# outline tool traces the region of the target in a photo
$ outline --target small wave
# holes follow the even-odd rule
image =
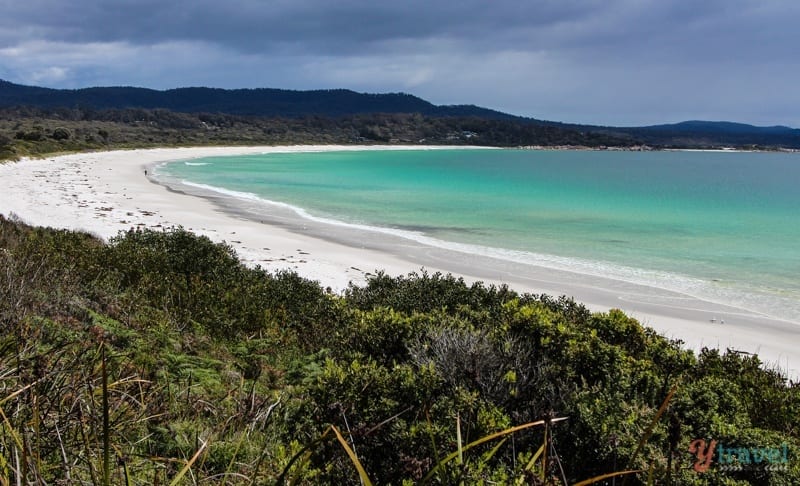
[[[797,300],[789,296],[782,296],[763,288],[725,285],[721,283],[681,274],[631,267],[605,261],[583,259],[457,242],[430,237],[421,231],[401,229],[347,222],[313,215],[304,209],[287,203],[266,199],[253,193],[232,190],[214,186],[182,180],[180,184],[226,195],[235,198],[289,210],[304,219],[318,223],[404,238],[426,246],[515,263],[540,267],[667,290],[722,305],[726,305],[777,318],[796,322],[800,316],[800,307]]]
[[[185,161],[184,164],[188,166],[205,166],[210,164],[207,162],[191,162]]]

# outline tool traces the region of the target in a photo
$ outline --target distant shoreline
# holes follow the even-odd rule
[[[719,148],[676,148],[654,147],[645,145],[639,146],[617,146],[599,147],[566,145],[562,146],[550,146],[532,145],[533,146],[508,147],[512,149],[529,150],[566,150],[589,151],[607,151],[630,152],[650,151],[657,152],[661,151],[666,152],[698,152],[721,153],[800,153],[800,149],[779,148],[771,149],[745,149],[729,147]]]
[[[283,150],[289,147],[336,147],[335,150],[411,150],[464,149],[525,150],[556,151],[590,151],[635,152],[647,151],[658,152],[697,152],[720,153],[780,153],[793,154],[800,153],[800,149],[786,148],[782,147],[749,149],[731,147],[713,148],[686,148],[654,147],[646,145],[628,146],[603,146],[561,145],[484,146],[468,145],[420,145],[396,143],[398,144],[353,144],[331,145],[213,145],[162,147],[114,147],[107,149],[91,149],[76,151],[63,151],[25,156],[16,159],[0,158],[0,165],[31,160],[51,159],[57,157],[87,154],[95,154],[138,151],[182,150],[234,150],[241,149],[247,152],[255,146],[265,150]],[[157,165],[161,162],[155,162],[150,165]]]
[[[336,146],[236,147],[208,147],[80,153],[0,165],[0,176],[7,188],[0,197],[0,214],[15,214],[30,224],[88,231],[106,239],[132,227],[159,229],[180,225],[193,232],[231,244],[245,263],[271,270],[291,270],[340,292],[351,282],[358,284],[379,269],[393,275],[421,270],[450,272],[471,281],[481,280],[490,283],[505,283],[520,291],[571,296],[598,312],[618,307],[670,338],[681,339],[695,350],[705,346],[759,353],[763,360],[796,373],[800,366],[800,351],[796,346],[800,325],[654,288],[568,272],[522,265],[413,244],[385,235],[358,233],[361,245],[353,246],[353,229],[336,229],[304,220],[290,211],[278,211],[260,220],[242,212],[241,203],[223,195],[163,187],[150,179],[154,167],[165,162],[215,156],[304,151],[462,149],[462,146]]]

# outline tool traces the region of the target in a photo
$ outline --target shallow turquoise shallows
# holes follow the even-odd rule
[[[658,286],[796,321],[800,316],[800,154],[768,153],[548,151],[512,150],[383,150],[277,154],[216,158],[172,163],[160,169],[161,173],[187,181],[221,188],[291,205],[314,217],[397,230],[399,234],[486,254]]]

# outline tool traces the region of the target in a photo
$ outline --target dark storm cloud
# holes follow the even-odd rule
[[[236,0],[195,0],[191,1],[131,0],[66,1],[60,0],[5,0],[0,27],[4,44],[34,39],[77,43],[125,41],[139,46],[174,41],[205,41],[243,52],[291,51],[335,55],[364,50],[388,50],[397,41],[440,39],[451,40],[484,50],[507,48],[527,50],[571,48],[585,51],[619,49],[625,52],[646,55],[643,47],[656,48],[652,55],[692,47],[698,53],[722,54],[729,50],[742,49],[746,52],[765,45],[784,53],[794,46],[781,39],[782,33],[792,32],[797,12],[794,2],[717,0],[643,1],[628,0],[536,1],[486,1],[436,2],[416,0],[394,2],[307,0],[278,1]]]
[[[188,1],[118,0],[71,2],[60,0],[34,0],[22,2],[5,2],[7,15],[0,22],[4,28],[13,30],[15,26],[24,25],[27,29],[19,31],[17,41],[27,36],[65,42],[97,42],[124,41],[136,44],[148,44],[169,41],[210,41],[237,50],[250,51],[290,45],[302,50],[335,53],[379,45],[400,39],[456,38],[494,45],[513,33],[591,15],[605,3],[595,1],[563,2],[553,1],[531,2],[491,2],[470,0],[455,3],[422,1],[391,2],[298,0],[265,2],[252,0],[211,1],[207,0]]]
[[[342,87],[366,91],[410,91],[438,103],[476,103],[521,114],[575,121],[626,123],[658,122],[703,117],[799,124],[800,98],[793,86],[800,73],[794,50],[800,43],[800,3],[795,0],[465,0],[461,2],[330,0],[225,1],[113,0],[84,1],[44,0],[0,0],[0,79],[59,87],[118,84],[133,84],[160,88],[191,85],[230,87],[276,86],[296,89]]]

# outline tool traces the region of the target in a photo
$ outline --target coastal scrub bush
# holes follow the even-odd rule
[[[40,127],[29,131],[20,131],[16,132],[15,137],[16,139],[34,142],[45,140],[45,136],[43,131]]]
[[[69,140],[72,136],[71,132],[67,128],[63,127],[57,127],[52,131],[51,137],[55,140]]]
[[[367,310],[377,307],[387,307],[406,314],[416,313],[425,313],[443,309],[452,314],[468,309],[488,312],[487,318],[495,318],[507,301],[521,298],[517,293],[505,286],[485,286],[481,281],[468,286],[463,278],[438,272],[430,274],[423,270],[419,273],[414,272],[406,276],[388,276],[383,271],[370,278],[364,286],[351,285],[344,294],[349,304],[363,310]]]
[[[214,243],[205,236],[197,236],[180,227],[166,231],[142,230],[131,230],[111,239],[109,243],[108,262],[122,272],[123,284],[127,286],[139,284],[146,275],[157,274],[168,278],[172,276],[182,279],[186,287],[191,286],[193,278],[230,280],[233,271],[240,265],[231,246]]]
[[[13,159],[15,154],[14,145],[13,140],[9,137],[1,133],[0,134],[0,162],[9,159]]]
[[[178,326],[184,327],[194,321],[210,330],[223,334],[235,331],[224,318],[220,320],[219,305],[227,302],[224,296],[237,281],[240,265],[232,249],[228,245],[216,244],[206,237],[196,236],[180,227],[167,231],[131,230],[111,239],[105,256],[106,268],[118,275],[120,286],[142,296],[146,300],[159,302],[159,307],[169,310]]]
[[[85,484],[168,484],[191,476],[196,483],[273,484],[281,477],[313,484],[353,484],[363,479],[355,464],[376,484],[467,484],[570,484],[612,471],[641,470],[628,483],[719,484],[800,484],[800,428],[800,386],[752,356],[706,349],[696,355],[618,311],[593,314],[571,299],[517,293],[504,287],[470,285],[452,276],[425,273],[394,277],[381,274],[337,296],[291,272],[272,273],[243,266],[230,248],[179,229],[125,232],[107,244],[87,234],[32,227],[0,217],[0,483]],[[761,462],[733,472],[717,461],[701,474],[689,446],[697,439],[718,441],[718,447],[786,453],[786,468],[766,468]],[[513,429],[533,422],[548,425]]]

